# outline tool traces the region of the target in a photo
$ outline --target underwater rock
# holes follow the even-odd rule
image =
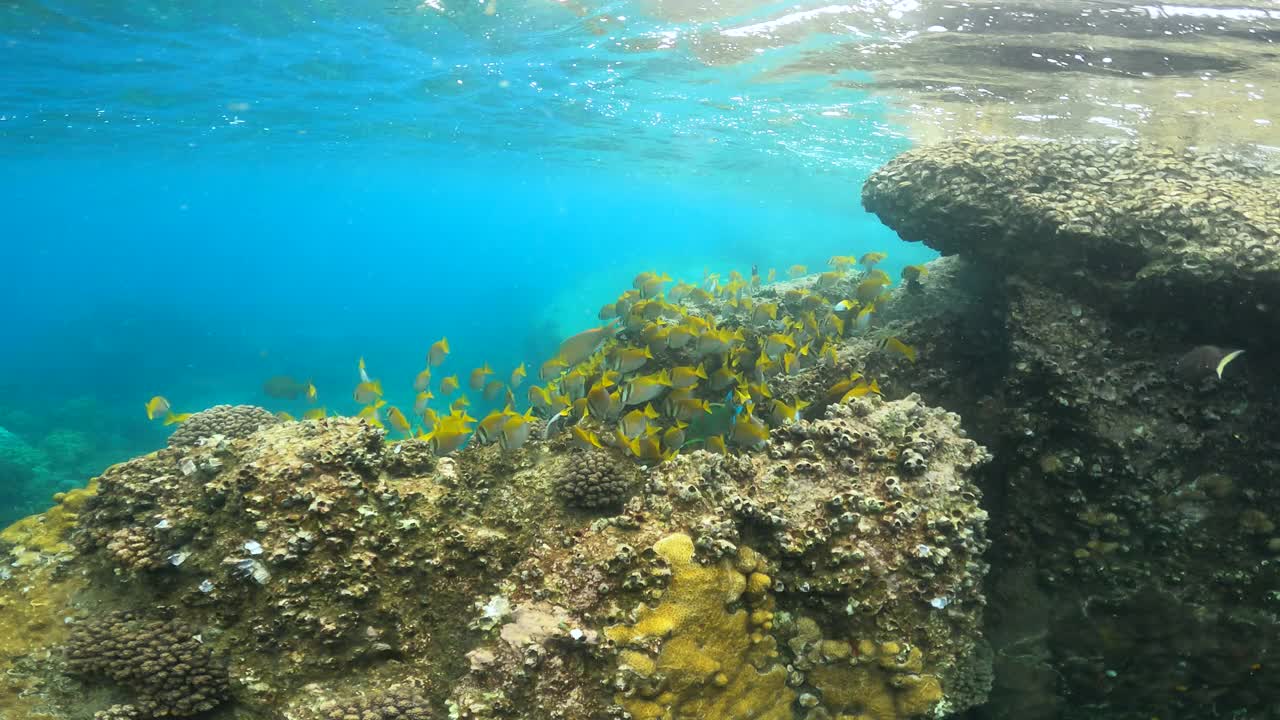
[[[247,405],[219,405],[194,414],[179,426],[167,441],[170,446],[195,446],[200,440],[219,435],[228,438],[244,438],[261,428],[277,424],[282,421],[269,411],[259,407]]]
[[[24,603],[20,586],[58,587],[44,574],[52,567],[72,584],[34,608],[60,627],[71,616],[68,667],[79,677],[113,679],[125,692],[106,713],[179,714],[227,699],[242,717],[364,717],[394,706],[392,717],[458,717],[591,718],[628,709],[680,718],[761,716],[831,718],[864,701],[893,711],[876,717],[938,716],[982,702],[973,665],[991,662],[980,651],[986,517],[971,477],[987,454],[959,432],[958,419],[912,398],[891,402],[869,397],[779,430],[768,451],[728,456],[696,451],[645,471],[614,449],[599,449],[591,468],[616,466],[631,497],[609,491],[611,517],[565,507],[562,481],[581,469],[583,452],[570,452],[567,432],[511,451],[480,445],[434,461],[421,440],[388,443],[382,431],[360,420],[336,418],[270,425],[245,438],[171,447],[109,468],[72,514],[74,550],[64,547],[46,563],[14,568],[15,582],[0,584],[0,602]],[[13,663],[0,655],[0,689],[21,687],[30,701],[65,715],[78,704],[78,685],[61,680],[57,663]],[[147,659],[154,643],[126,641],[109,666],[104,645],[135,636],[164,637],[194,670],[149,679],[131,668]],[[835,697],[844,648],[865,641],[878,648],[869,666],[907,662],[860,677],[862,690]],[[35,657],[61,640],[25,634],[22,657]],[[903,472],[904,457],[919,455],[920,472]],[[235,657],[228,675],[211,658]],[[381,694],[392,686],[413,688],[409,695]],[[795,639],[816,628],[818,645]],[[653,629],[670,620],[671,636]]]
[[[957,254],[1066,292],[1079,302],[1116,305],[1138,314],[1174,315],[1209,333],[1224,321],[1241,329],[1245,337],[1280,327],[1280,248],[1274,240],[1280,233],[1280,173],[1230,156],[1121,143],[1007,141],[985,142],[967,140],[921,147],[904,153],[871,175],[863,189],[862,203],[905,239],[923,242],[945,254]]]
[[[568,505],[583,508],[620,508],[632,492],[634,483],[630,477],[634,463],[622,461],[606,451],[576,453],[567,471],[560,481],[559,490],[561,496]]]
[[[1257,716],[1280,701],[1280,669],[1268,634],[1277,614],[1271,589],[1280,581],[1259,509],[1280,505],[1280,443],[1269,430],[1280,424],[1280,391],[1256,369],[1275,365],[1274,315],[1261,317],[1276,290],[1276,221],[1274,176],[1236,161],[1136,147],[1009,142],[988,145],[965,142],[911,151],[874,175],[863,200],[904,236],[959,255],[933,262],[921,294],[898,288],[884,315],[885,329],[917,343],[930,362],[901,367],[883,385],[889,397],[912,388],[930,404],[958,412],[974,438],[993,450],[994,460],[979,471],[992,524],[989,625],[996,672],[986,717],[1115,718],[1194,715],[1213,704],[1222,713]],[[1213,364],[1193,358],[1196,374],[1180,372],[1180,359],[1209,337],[1247,350],[1219,379]]]

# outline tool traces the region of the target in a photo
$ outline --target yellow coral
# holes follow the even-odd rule
[[[928,714],[943,697],[941,685],[936,676],[921,673],[924,659],[920,649],[912,647],[904,652],[901,643],[889,642],[878,645],[868,640],[863,640],[856,644],[859,654],[857,664],[837,663],[816,666],[808,675],[809,682],[822,691],[823,703],[836,717],[860,720],[901,720]]]
[[[62,553],[71,549],[66,541],[75,525],[77,514],[89,498],[96,494],[97,486],[95,481],[87,487],[56,494],[53,498],[58,504],[43,513],[27,517],[14,523],[0,533],[0,541],[24,548],[29,551],[49,553]]]
[[[607,627],[605,635],[621,645],[643,646],[646,641],[660,641],[656,659],[636,650],[624,650],[621,662],[639,676],[655,678],[655,686],[630,696],[621,693],[617,699],[636,720],[790,720],[794,693],[786,684],[786,670],[776,662],[777,651],[773,638],[759,630],[772,622],[771,599],[766,596],[752,597],[751,613],[747,609],[729,610],[727,606],[741,599],[754,572],[753,589],[764,592],[759,556],[747,550],[739,555],[736,564],[727,561],[706,568],[693,561],[694,544],[687,535],[676,534],[656,542],[653,549],[668,562],[672,572],[670,585],[657,606],[642,608],[634,625]]]

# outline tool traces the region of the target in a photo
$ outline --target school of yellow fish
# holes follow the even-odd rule
[[[820,364],[835,368],[837,344],[847,335],[869,329],[876,311],[888,301],[891,278],[876,266],[887,256],[873,251],[860,256],[833,256],[809,288],[793,287],[781,292],[757,293],[757,289],[776,278],[773,269],[763,279],[754,268],[749,278],[733,270],[726,278],[709,272],[695,285],[654,272],[639,273],[628,290],[598,311],[603,324],[564,339],[556,355],[538,368],[539,385],[531,385],[523,392],[528,407],[520,413],[516,393],[528,376],[524,363],[502,376],[486,363],[466,374],[468,388],[502,407],[478,420],[467,413],[470,403],[465,393],[455,397],[444,415],[431,407],[431,401],[449,399],[462,388],[458,373],[442,377],[433,385],[433,372],[446,362],[451,350],[446,337],[429,346],[423,368],[412,381],[415,402],[410,414],[384,402],[382,382],[369,376],[363,357],[357,364],[359,380],[351,396],[362,408],[356,415],[381,428],[427,441],[437,454],[447,454],[474,442],[514,450],[523,446],[540,418],[546,435],[567,431],[574,444],[583,448],[613,446],[648,464],[666,461],[689,446],[726,454],[731,446],[751,450],[764,446],[771,428],[797,422],[810,403],[775,395],[770,381]],[[855,372],[830,386],[824,401],[838,402],[881,391],[877,380]],[[156,396],[146,404],[147,419],[181,423],[190,414],[174,414],[166,398]],[[896,337],[885,337],[877,345],[914,363],[917,351]],[[909,265],[902,271],[902,281],[912,286],[928,273],[923,265]],[[325,407],[316,407],[303,414],[304,421],[326,417]],[[311,404],[318,402],[318,390],[308,381],[305,396]],[[794,279],[808,274],[807,267],[796,264],[787,273]]]

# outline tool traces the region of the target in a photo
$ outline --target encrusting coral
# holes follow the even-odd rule
[[[180,425],[168,439],[169,446],[193,446],[203,439],[218,435],[228,438],[244,438],[261,428],[281,423],[280,419],[265,409],[249,405],[218,405],[194,414]]]
[[[620,507],[632,493],[634,484],[630,477],[630,470],[606,451],[576,452],[568,469],[562,477],[558,489],[561,496],[567,504],[576,507],[593,509],[597,508]]]

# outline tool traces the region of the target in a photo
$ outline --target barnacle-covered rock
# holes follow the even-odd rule
[[[93,716],[94,720],[146,720],[147,716],[144,712],[134,705],[122,704],[118,704],[97,712]]]
[[[566,504],[575,507],[593,509],[620,507],[634,491],[634,483],[627,468],[607,451],[596,451],[575,453],[558,484],[558,492]]]
[[[169,438],[168,443],[171,447],[196,445],[200,440],[218,435],[231,439],[247,437],[261,428],[277,424],[283,422],[270,412],[260,407],[248,405],[219,405],[194,414],[179,426]]]
[[[1209,328],[1224,318],[1256,335],[1259,321],[1269,327],[1280,326],[1272,309],[1280,300],[1280,205],[1280,173],[1233,157],[1190,150],[1180,152],[1146,145],[1008,140],[994,142],[964,141],[925,146],[903,153],[873,174],[862,190],[863,204],[907,240],[922,241],[948,255],[955,253],[1072,293],[1080,302],[1103,301],[1189,317]]]
[[[187,717],[215,708],[229,698],[228,676],[225,664],[216,658],[193,629],[176,620],[148,620],[130,612],[113,613],[85,623],[74,630],[66,646],[67,666],[70,672],[90,680],[105,679],[124,687],[134,695],[132,706],[110,708],[111,717],[131,717],[128,712],[141,713],[145,717]]]
[[[320,708],[317,720],[426,720],[434,715],[431,711],[430,701],[413,687],[405,685],[375,692],[343,701],[330,701]]]

